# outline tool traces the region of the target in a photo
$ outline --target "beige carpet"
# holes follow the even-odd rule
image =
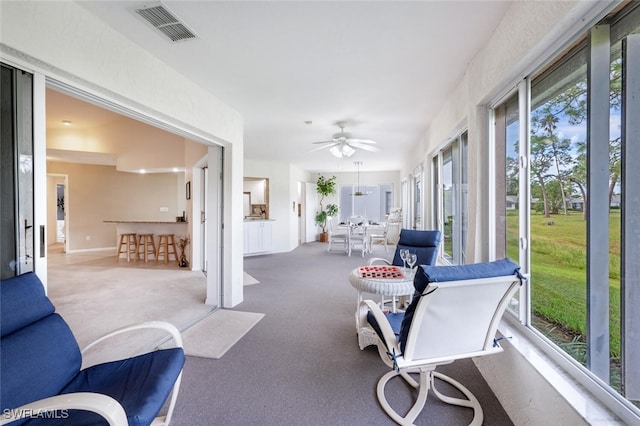
[[[201,272],[184,269],[171,265],[138,262],[132,263],[117,261],[111,251],[68,254],[51,250],[49,254],[48,283],[48,294],[56,308],[69,325],[81,348],[107,333],[118,328],[145,321],[159,320],[171,323],[182,331],[189,331],[185,340],[185,351],[189,353],[191,346],[199,356],[220,357],[248,331],[263,315],[247,313],[212,315],[213,307],[204,304],[206,293],[206,279]],[[164,342],[167,333],[149,330],[136,332],[111,339],[106,343],[96,347],[82,357],[84,366],[133,355],[153,348]],[[193,325],[204,320],[204,326],[193,328]],[[217,326],[224,328],[224,333],[213,329]],[[201,337],[205,342],[198,342]]]
[[[225,353],[263,318],[264,314],[221,309],[217,311],[183,332],[182,336],[184,344],[184,350],[187,355],[206,358],[220,359]]]
[[[244,272],[243,283],[244,286],[247,286],[257,284],[260,282],[250,275],[248,273]]]

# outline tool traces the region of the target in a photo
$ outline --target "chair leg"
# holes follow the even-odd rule
[[[429,369],[420,369],[418,381],[415,381],[408,371],[401,371],[399,372],[394,369],[381,377],[377,385],[377,396],[380,404],[384,411],[397,423],[401,425],[412,425],[416,418],[423,410],[427,400],[429,390],[432,390],[435,396],[442,401],[449,404],[461,406],[473,409],[474,416],[470,426],[481,426],[483,422],[483,411],[479,402],[475,396],[464,386],[455,380],[447,376]],[[390,380],[399,375],[410,385],[418,389],[418,394],[414,403],[405,416],[398,414],[390,405],[385,396],[385,386]],[[445,381],[463,393],[469,399],[462,399],[450,397],[442,394],[435,388],[434,378]],[[412,372],[418,372],[416,369]]]

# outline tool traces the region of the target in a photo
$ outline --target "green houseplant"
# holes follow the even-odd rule
[[[332,205],[328,205],[326,211],[323,206],[323,202],[325,197],[336,193],[336,176],[332,176],[331,178],[327,178],[324,176],[319,176],[316,183],[317,193],[320,194],[319,209],[315,216],[316,224],[321,227],[321,232],[319,238],[322,242],[327,241],[326,221],[327,217],[335,215],[337,212],[337,205]],[[330,211],[333,214],[329,214]]]

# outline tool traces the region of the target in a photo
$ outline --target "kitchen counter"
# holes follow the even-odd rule
[[[108,224],[113,224],[117,225],[117,234],[128,233],[148,233],[157,235],[160,234],[174,234],[176,238],[188,235],[188,222],[164,221],[147,221],[139,220],[135,221],[131,220],[104,220],[103,223]]]
[[[166,221],[135,221],[113,220],[105,220],[104,223],[117,223],[115,224],[123,223],[127,223],[146,224],[187,224],[188,222]]]

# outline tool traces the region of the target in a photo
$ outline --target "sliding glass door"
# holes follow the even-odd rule
[[[1,236],[0,275],[2,279],[26,273],[34,270],[34,243],[33,182],[33,76],[2,63],[1,68],[1,122],[0,126],[1,142],[1,211]]]

